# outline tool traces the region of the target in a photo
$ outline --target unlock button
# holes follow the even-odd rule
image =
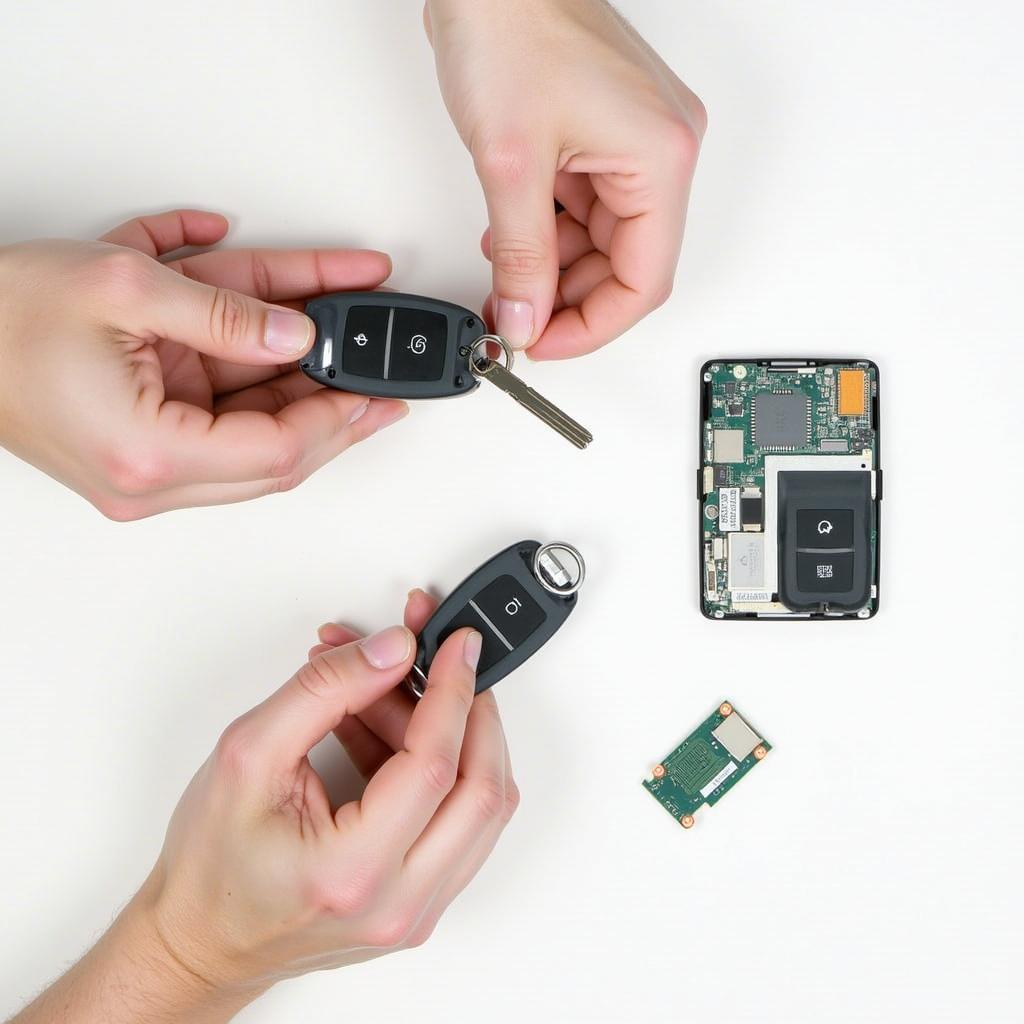
[[[428,381],[439,380],[443,373],[448,335],[448,318],[441,313],[409,308],[397,308],[395,312],[391,337],[389,378],[394,380],[415,381]]]

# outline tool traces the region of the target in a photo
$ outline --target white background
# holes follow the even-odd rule
[[[494,856],[424,949],[285,984],[241,1015],[244,1021],[628,1021],[1019,1020],[1022,706],[1018,643],[1022,584],[1020,426],[1021,123],[1020,8],[1015,3],[887,2],[754,4],[635,0],[620,7],[707,103],[710,118],[675,295],[667,305],[612,347],[576,363],[528,366],[529,379],[594,429],[593,449],[579,454],[495,393],[423,408],[284,497],[117,526],[13,456],[0,456],[0,780],[2,799],[0,1012],[13,1011],[92,942],[148,871],[179,793],[226,723],[290,675],[325,618],[376,628],[396,619],[411,584],[447,589],[490,553],[521,536],[570,539],[585,551],[591,574],[575,615],[554,643],[499,691],[524,804]],[[477,246],[485,215],[477,182],[438,96],[416,2],[19,4],[3,0],[0,22],[0,242],[50,234],[87,237],[139,212],[193,203],[229,213],[235,244],[368,244],[395,255],[393,285],[478,306],[490,280]],[[694,487],[698,367],[705,358],[732,355],[866,355],[881,364],[884,474],[882,612],[867,624],[732,624],[705,621],[697,611]],[[686,833],[639,786],[644,773],[727,695],[774,744],[770,758]]]

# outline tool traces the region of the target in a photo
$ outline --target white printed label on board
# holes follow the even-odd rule
[[[740,487],[724,487],[719,489],[719,529],[724,533],[737,531],[741,530],[740,513]]]
[[[731,761],[716,774],[705,786],[700,789],[700,793],[705,799],[727,779],[736,771],[738,766],[735,762]]]

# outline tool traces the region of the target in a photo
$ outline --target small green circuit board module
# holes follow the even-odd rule
[[[703,804],[713,805],[768,754],[771,747],[734,709],[730,702],[725,701],[677,747],[653,768],[650,778],[644,780],[643,785],[684,828],[693,827],[694,815]]]
[[[877,365],[867,360],[767,360],[709,361],[701,371],[701,466],[698,476],[701,533],[700,570],[702,612],[709,618],[868,618],[877,611],[880,485]]]

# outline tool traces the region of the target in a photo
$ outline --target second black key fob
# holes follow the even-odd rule
[[[341,292],[320,296],[307,303],[305,310],[316,326],[315,344],[299,363],[304,373],[325,386],[368,396],[404,398],[441,398],[472,392],[480,383],[469,367],[473,345],[487,330],[479,316],[468,309],[440,300],[407,294],[376,291],[372,292]]]
[[[563,543],[542,544],[534,540],[525,540],[504,549],[466,578],[438,608],[422,630],[408,686],[421,697],[433,659],[444,640],[459,628],[470,626],[481,632],[483,643],[477,670],[476,694],[485,691],[533,655],[563,624],[575,606],[585,572],[584,559],[573,546]]]

